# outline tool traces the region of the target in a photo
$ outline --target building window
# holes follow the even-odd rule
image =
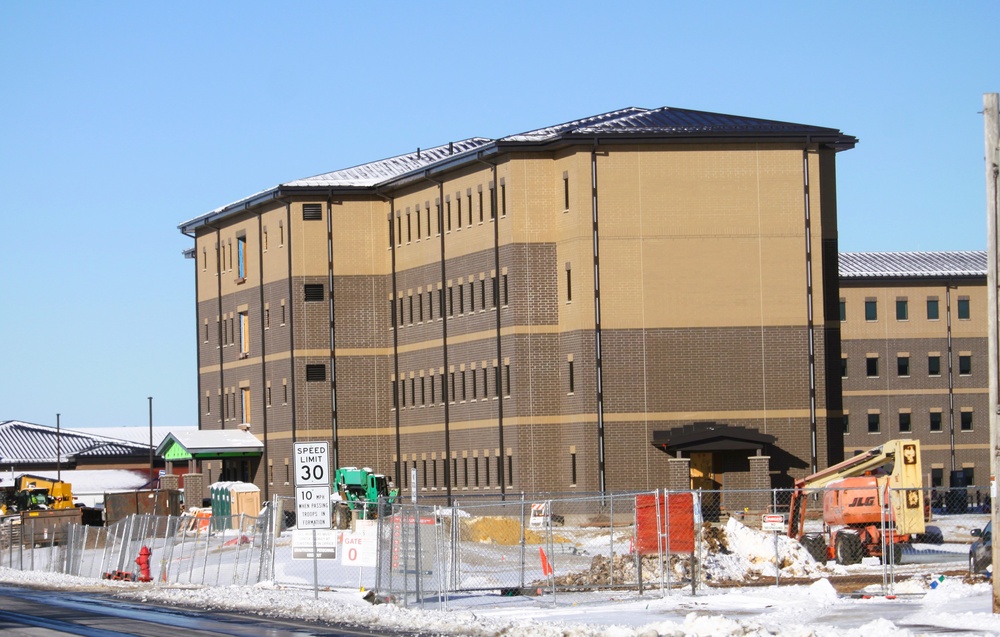
[[[505,217],[507,213],[506,198],[506,191],[505,182],[501,181],[500,189],[501,195],[501,216]]]
[[[471,375],[471,379],[472,383],[471,390],[471,396],[473,400],[476,400],[478,393],[478,379],[475,368],[470,371]]]
[[[324,364],[306,364],[306,382],[325,381],[326,379],[326,368]]]
[[[462,221],[462,199],[460,193],[456,193],[456,225],[459,230],[461,229]]]
[[[943,468],[931,468],[931,486],[934,488],[939,488],[943,486]]]
[[[937,297],[929,297],[927,300],[927,320],[939,320],[939,303]]]
[[[898,376],[902,377],[906,377],[910,376],[910,367],[909,356],[897,356],[897,372]]]
[[[957,308],[958,315],[959,320],[966,320],[970,319],[970,299],[961,297],[958,300],[958,310]]]
[[[408,207],[407,209],[406,215],[407,233],[406,231],[407,239],[407,243],[412,243],[412,226],[411,213]]]
[[[504,363],[504,382],[505,386],[503,395],[508,398],[511,394],[511,378],[510,367],[509,363]]]
[[[940,376],[941,372],[941,361],[939,355],[928,355],[928,376]]]
[[[466,402],[467,398],[466,375],[466,370],[461,370],[461,400]]]
[[[571,483],[570,481],[571,486],[577,484],[577,455],[574,450],[570,455]]]
[[[494,365],[493,369],[494,371],[494,397],[499,397],[500,393],[501,386],[501,382],[500,371],[499,366]]]
[[[899,421],[899,431],[902,433],[906,433],[911,432],[911,414],[908,412],[902,412],[898,414]]]
[[[846,300],[842,298],[839,302],[839,318],[841,322],[846,322]]]
[[[508,276],[505,272],[502,276],[502,283],[503,301],[502,305],[506,307],[509,305],[509,297]]]
[[[942,431],[942,412],[930,412],[929,416],[929,430],[932,432],[938,432]]]
[[[866,321],[877,321],[878,314],[877,309],[877,300],[865,300],[865,315]]]
[[[452,218],[451,203],[450,199],[446,198],[445,205],[445,212],[447,220],[447,227],[446,225],[447,232],[451,232],[452,228]]]
[[[845,435],[849,434],[850,427],[849,418],[849,414],[845,413],[842,418],[843,432],[844,436]]]
[[[472,193],[471,188],[467,190],[468,216],[468,226],[471,227],[473,223],[473,206]]]
[[[880,433],[880,414],[876,413],[868,413],[868,433]]]
[[[422,238],[422,234],[421,211],[418,205],[415,214],[416,218],[417,230],[417,236],[418,242]],[[429,226],[428,231],[429,233]]]
[[[497,279],[494,273],[491,277],[491,308],[495,309],[497,306],[497,294],[498,296]]]
[[[497,208],[496,196],[494,187],[492,181],[489,186],[490,215],[491,220],[495,220],[496,216]]]
[[[572,273],[571,266],[568,262],[566,265],[566,278],[567,298],[567,302],[572,302]]]
[[[324,284],[304,284],[304,300],[307,302],[322,302],[324,299]]]
[[[878,357],[870,356],[866,358],[866,373],[868,377],[878,377]]]
[[[840,373],[842,378],[848,378],[848,357],[842,357],[840,363]]]
[[[485,310],[487,301],[486,290],[486,283],[485,278],[481,278],[480,283],[481,311]]]
[[[508,486],[513,486],[513,465],[512,454],[508,450],[507,461],[507,482]]]
[[[250,333],[249,316],[247,311],[239,312],[239,328],[240,350],[241,358],[245,358],[249,355],[250,347]]]
[[[414,313],[413,296],[411,292],[407,298],[408,303],[409,319],[408,324],[412,325],[414,321]]]
[[[962,431],[973,431],[973,412],[969,411],[962,411],[960,415],[960,427]]]
[[[475,285],[474,281],[469,281],[469,296],[470,304],[469,309],[470,313],[475,312]]]
[[[454,316],[454,287],[449,284],[448,291],[448,317]]]
[[[908,299],[896,299],[896,321],[908,321]]]
[[[959,373],[964,376],[971,375],[971,355],[959,355]]]
[[[465,487],[469,487],[469,466],[468,457],[464,455],[463,460],[463,483]]]
[[[264,310],[264,329],[266,330],[270,328],[270,313],[269,308],[266,307]]]
[[[489,487],[491,483],[491,477],[489,456],[485,455],[483,459],[484,460],[485,478],[485,485],[483,486]]]
[[[272,390],[269,384],[266,387],[266,407],[272,407]]]
[[[245,235],[241,237],[237,237],[237,243],[238,275],[238,279],[242,281],[246,279],[247,272],[246,265],[246,240]]]
[[[568,360],[568,376],[569,394],[573,394],[575,391],[575,383],[574,364],[574,360]]]
[[[483,224],[484,218],[483,193],[481,187],[478,192],[479,216],[479,222]]]
[[[450,402],[454,403],[456,394],[456,385],[455,372],[449,372],[449,387],[450,391],[449,395],[450,399],[449,403]]]
[[[479,460],[478,456],[473,458],[474,478],[474,486],[478,487],[480,483],[479,466]]]
[[[465,306],[464,305],[464,285],[460,283],[457,287],[458,289],[458,303],[459,315],[463,315]]]
[[[568,211],[570,206],[570,194],[568,173],[564,173],[563,178],[564,210]]]
[[[206,415],[210,415],[211,413],[211,405],[210,394],[206,394],[205,401],[205,411]]]
[[[242,422],[245,423],[251,423],[251,392],[250,388],[241,388],[241,400]]]
[[[975,485],[974,471],[974,467],[963,467],[962,470],[965,476],[965,484],[970,486]]]

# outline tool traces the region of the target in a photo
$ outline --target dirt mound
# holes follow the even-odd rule
[[[509,546],[521,544],[521,526],[519,520],[513,518],[488,516],[460,520],[460,528],[461,540]],[[537,545],[545,543],[545,535],[532,529],[525,529],[524,532],[526,544]],[[570,543],[567,538],[554,534],[553,541],[557,543]]]

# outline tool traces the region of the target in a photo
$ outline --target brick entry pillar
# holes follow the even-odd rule
[[[688,491],[691,489],[690,458],[673,458],[668,460],[668,482],[667,489],[674,491]]]
[[[771,485],[769,469],[770,456],[752,456],[749,458],[750,468],[750,506],[751,510],[761,512],[770,510],[772,502]]]
[[[184,480],[184,499],[185,509],[189,509],[202,506],[202,501],[206,496],[204,475],[200,473],[188,473],[183,476]]]
[[[179,476],[172,474],[166,474],[160,477],[159,482],[160,489],[173,490],[179,490]]]

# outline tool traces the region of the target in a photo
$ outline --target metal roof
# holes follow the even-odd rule
[[[178,227],[184,234],[208,223],[288,194],[312,190],[370,190],[395,184],[444,168],[472,161],[497,152],[500,148],[523,147],[560,143],[578,143],[582,140],[634,141],[639,140],[686,141],[703,138],[739,140],[751,139],[808,140],[829,145],[839,150],[853,148],[858,139],[831,128],[669,107],[653,109],[631,107],[504,137],[494,140],[476,137],[284,183],[253,194],[182,223]]]
[[[240,452],[261,452],[265,446],[258,438],[248,431],[240,429],[228,429],[224,430],[180,430],[172,432],[160,443],[157,449],[157,455],[163,455],[165,451],[175,443],[180,445],[193,456],[202,454]]]
[[[0,466],[21,463],[57,463],[57,437],[58,439],[58,462],[69,462],[80,457],[111,457],[148,455],[150,448],[148,444],[141,444],[64,428],[57,428],[13,420],[0,422]]]
[[[873,252],[839,253],[839,275],[841,279],[957,277],[985,277],[987,272],[987,253],[983,251],[950,251],[946,252]]]

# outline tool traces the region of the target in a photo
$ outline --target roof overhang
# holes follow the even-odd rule
[[[675,429],[655,431],[653,433],[652,445],[666,452],[745,451],[761,451],[767,446],[774,444],[776,437],[761,433],[756,429],[713,422],[698,422]]]

